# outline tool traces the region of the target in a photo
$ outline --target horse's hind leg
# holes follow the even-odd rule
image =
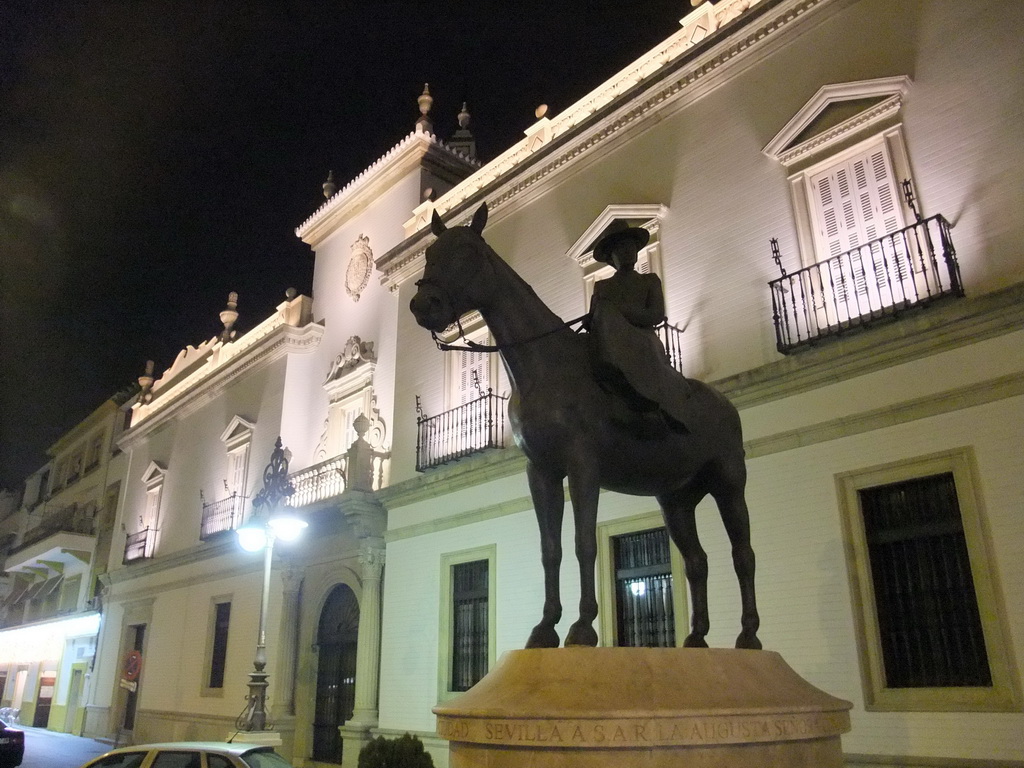
[[[669,534],[682,555],[691,599],[691,631],[683,643],[687,647],[708,647],[705,638],[709,630],[709,619],[707,595],[708,561],[707,556],[700,543],[695,520],[695,507],[707,492],[695,488],[695,482],[669,494],[658,497]]]
[[[741,631],[736,641],[736,648],[759,649],[763,647],[757,636],[759,617],[756,605],[755,586],[755,556],[750,540],[749,514],[744,495],[746,471],[742,456],[735,461],[728,462],[720,473],[721,485],[712,491],[720,512],[723,523],[731,543],[734,568],[738,579],[742,606]]]
[[[554,628],[561,618],[562,611],[559,588],[559,571],[562,554],[561,533],[564,508],[564,495],[561,478],[553,478],[538,471],[531,463],[527,465],[527,476],[540,532],[542,565],[544,570],[545,598],[542,619],[532,630],[526,648],[558,648],[559,638]]]

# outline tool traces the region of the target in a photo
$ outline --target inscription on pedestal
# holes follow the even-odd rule
[[[810,739],[838,735],[849,729],[849,718],[846,712],[820,712],[803,714],[758,716],[659,718],[642,720],[625,719],[577,720],[524,720],[438,717],[438,735],[453,741],[526,746],[562,746],[586,748],[752,743]]]

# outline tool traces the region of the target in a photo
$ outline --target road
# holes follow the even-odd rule
[[[100,742],[63,733],[57,733],[49,730],[18,725],[25,733],[25,755],[21,768],[77,768],[92,758],[110,750],[110,745]]]

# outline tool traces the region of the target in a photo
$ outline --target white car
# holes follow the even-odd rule
[[[291,768],[290,764],[275,752],[272,747],[242,743],[212,742],[168,742],[124,747],[113,750],[85,764],[80,768]]]

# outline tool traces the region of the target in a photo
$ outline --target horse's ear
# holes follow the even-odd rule
[[[470,227],[476,234],[481,235],[487,220],[488,214],[488,210],[486,202],[483,202],[474,214]]]
[[[439,236],[446,231],[447,228],[443,221],[438,214],[436,210],[434,210],[431,220],[431,231],[435,236]]]

